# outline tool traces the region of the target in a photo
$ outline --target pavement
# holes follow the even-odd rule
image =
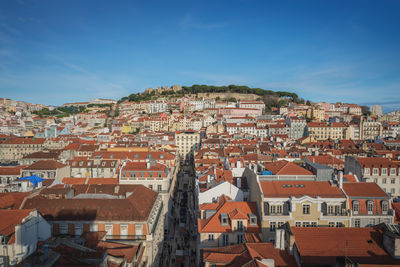
[[[196,266],[197,240],[196,217],[194,203],[194,199],[195,195],[193,193],[194,183],[193,166],[183,166],[178,176],[177,183],[173,197],[173,203],[169,219],[170,227],[164,237],[164,249],[162,254],[162,258],[160,266],[164,267],[171,266],[181,266],[183,267]],[[183,178],[185,173],[189,175],[188,183],[185,183]]]

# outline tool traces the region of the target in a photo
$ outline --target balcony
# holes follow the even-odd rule
[[[375,211],[371,212],[365,212],[363,213],[355,212],[351,210],[351,216],[372,216],[370,215],[377,216],[393,216],[395,213],[393,209],[390,209],[386,212],[381,212],[379,213]]]
[[[322,215],[327,216],[349,216],[349,212],[345,211],[341,211],[343,212],[334,212],[330,213],[328,212]]]
[[[141,241],[146,240],[146,235],[106,235],[105,237],[107,241],[114,240],[124,240],[137,241]]]

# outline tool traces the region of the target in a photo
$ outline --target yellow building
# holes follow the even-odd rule
[[[122,128],[122,133],[126,134],[132,132],[132,127],[129,125],[123,125]]]
[[[346,138],[346,134],[347,126],[343,123],[338,123],[334,122],[330,123],[320,122],[311,122],[307,123],[307,129],[306,131],[308,136],[312,136],[313,137],[317,140],[326,140],[330,139],[333,140],[344,139]]]

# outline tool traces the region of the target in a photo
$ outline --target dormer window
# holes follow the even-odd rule
[[[372,214],[373,212],[373,201],[369,200],[368,202],[367,200],[367,208],[368,214]]]
[[[83,166],[83,161],[80,161],[79,164],[79,166]]]
[[[116,162],[111,162],[111,166],[114,167],[115,163]]]
[[[257,226],[257,218],[255,214],[251,213],[249,214],[250,226]]]
[[[365,168],[364,170],[364,174],[367,175],[371,174],[370,173],[370,169],[369,168]]]
[[[378,175],[378,168],[373,168],[373,175]]]
[[[102,164],[103,168],[106,164],[106,162],[103,161]]]
[[[382,168],[381,171],[382,176],[383,175],[387,175],[387,168]]]
[[[227,213],[222,213],[220,214],[221,218],[221,225],[223,226],[227,226],[228,224],[228,218]]]
[[[353,201],[353,210],[354,214],[358,214],[359,210],[359,201]]]

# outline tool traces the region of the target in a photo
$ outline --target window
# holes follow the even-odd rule
[[[243,225],[243,221],[239,220],[237,223],[237,227],[238,231],[243,231],[244,230]]]
[[[278,228],[284,225],[284,222],[278,222]]]
[[[360,219],[355,219],[354,223],[354,227],[355,227],[359,228],[360,226]]]
[[[376,183],[377,185],[378,182],[376,178],[372,180],[375,182],[373,183]]]
[[[225,246],[229,245],[229,235],[225,234],[223,234],[222,237],[223,246]]]
[[[335,227],[335,222],[329,222],[328,225],[328,227]]]
[[[373,202],[372,201],[368,201],[367,204],[367,210],[369,214],[372,214],[373,210]]]
[[[149,185],[149,189],[153,190],[151,189],[153,189],[153,185]]]
[[[60,234],[67,234],[68,232],[68,224],[66,223],[61,223],[60,226]]]
[[[383,178],[382,181],[383,184],[386,184],[387,180],[386,178]]]
[[[391,184],[395,184],[395,179],[393,177],[391,180]]]
[[[228,218],[227,213],[221,213],[221,225],[223,226],[227,226],[228,224]]]
[[[391,188],[391,194],[395,194],[395,188]]]
[[[271,232],[275,232],[276,228],[276,222],[270,222],[270,230]]]
[[[162,185],[157,185],[157,190],[159,193],[162,189]]]
[[[214,235],[213,234],[209,234],[208,237],[208,241],[214,241]]]
[[[317,222],[311,222],[311,227],[317,227]]]
[[[388,174],[387,173],[387,169],[386,168],[382,168],[381,170],[381,174],[384,175]]]
[[[333,214],[333,207],[334,206],[330,205],[328,207],[328,213],[329,215]]]
[[[308,204],[304,204],[303,207],[303,214],[307,214],[306,215],[310,214],[310,205]]]
[[[310,222],[303,222],[303,227],[310,227],[311,226]]]
[[[395,168],[391,168],[390,170],[390,174],[393,175],[397,174],[396,173],[396,169]]]
[[[78,236],[82,235],[82,229],[83,231],[82,226],[83,228],[82,224],[78,223],[76,223],[75,226],[75,235]]]
[[[342,222],[336,222],[336,227],[343,227],[344,226]]]
[[[271,207],[270,205],[270,214],[275,214],[276,208],[276,207],[272,205]]]
[[[254,214],[250,214],[249,218],[250,216],[250,226],[256,226],[257,224],[257,218]]]
[[[364,174],[367,175],[371,174],[370,173],[370,169],[369,168],[365,168],[364,170]]]
[[[128,225],[126,224],[121,224],[120,227],[120,234],[122,239],[126,239],[128,235]]]
[[[111,224],[106,224],[105,227],[106,235],[112,235],[113,231],[113,225]]]
[[[378,175],[378,168],[373,168],[373,175]]]
[[[297,227],[301,227],[301,222],[296,222],[295,225]]]
[[[142,224],[135,224],[135,235],[139,235],[139,236],[143,235],[143,228]]]
[[[359,210],[359,202],[357,201],[353,201],[353,210],[354,214],[358,214]]]
[[[382,211],[383,213],[387,213],[388,209],[388,202],[387,201],[383,201],[382,204]]]
[[[279,205],[275,208],[277,209],[277,214],[282,214],[282,207],[283,206]]]

